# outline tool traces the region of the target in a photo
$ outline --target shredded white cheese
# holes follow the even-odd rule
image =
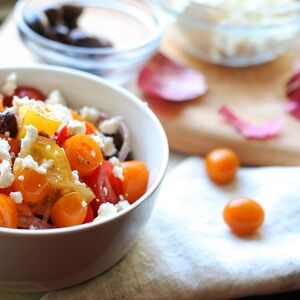
[[[86,130],[86,126],[85,122],[83,122],[76,120],[70,120],[67,126],[68,130],[68,131],[70,135],[85,134]]]
[[[120,123],[122,119],[122,117],[118,116],[116,117],[115,117],[105,120],[99,124],[99,128],[102,133],[107,134],[113,134],[117,133],[118,129],[119,129]]]
[[[26,131],[26,135],[25,136],[21,141],[21,149],[24,150],[28,150],[32,147],[31,146],[36,140],[38,136],[38,132],[37,128],[32,125],[29,125],[25,126]]]
[[[115,165],[113,168],[113,173],[116,178],[118,178],[123,181],[124,180],[123,169],[121,166]]]
[[[11,192],[9,195],[12,200],[17,204],[19,204],[23,202],[23,196],[21,192]]]
[[[54,105],[58,104],[66,106],[67,105],[66,101],[63,96],[60,90],[53,90],[48,96],[48,97],[45,101],[46,104],[50,104]]]
[[[93,220],[95,221],[100,219],[109,217],[113,216],[117,214],[117,208],[112,204],[108,202],[100,205],[98,211],[98,216]]]
[[[12,96],[14,94],[17,87],[17,76],[14,72],[7,77],[3,86],[2,87],[2,91],[5,95],[10,96]]]
[[[97,122],[101,116],[102,115],[100,111],[95,108],[91,107],[83,106],[85,107],[81,108],[80,112],[79,112],[82,117],[88,121],[92,122],[93,123],[97,123]]]
[[[9,161],[5,160],[3,160],[0,164],[0,188],[6,188],[10,186],[13,182],[14,178],[11,167],[11,163]]]

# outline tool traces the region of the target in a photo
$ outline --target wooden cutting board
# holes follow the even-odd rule
[[[204,155],[212,148],[223,146],[230,147],[236,151],[244,164],[255,165],[300,165],[300,122],[287,115],[284,111],[285,97],[285,83],[292,72],[300,45],[296,45],[287,55],[273,62],[259,66],[239,69],[213,65],[196,60],[181,50],[171,38],[166,35],[162,44],[162,51],[179,62],[183,63],[204,72],[207,79],[209,90],[207,94],[200,99],[187,103],[170,103],[162,101],[148,101],[150,106],[160,119],[167,133],[171,149],[190,154]],[[218,115],[217,111],[221,104],[226,104],[236,113],[249,121],[261,124],[274,119],[285,118],[285,124],[278,137],[268,141],[253,141],[247,140],[241,136]],[[34,62],[33,56],[29,53],[20,40],[13,20],[9,19],[0,31],[0,65],[22,65]],[[129,87],[139,94],[135,87]]]

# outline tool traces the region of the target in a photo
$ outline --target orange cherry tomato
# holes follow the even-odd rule
[[[13,200],[8,196],[4,194],[0,194],[0,227],[13,228],[17,228],[18,219],[16,206]]]
[[[99,165],[102,160],[103,162],[103,156],[100,148],[93,138],[87,135],[82,134],[78,134],[66,140],[63,146],[65,150],[66,155],[73,170],[78,170],[80,176],[86,176],[92,173]]]
[[[263,224],[264,218],[264,211],[260,204],[253,200],[248,198],[242,197],[238,197],[240,198],[235,198],[230,200],[225,207],[223,213],[223,217],[225,221],[229,226],[234,233],[240,236],[246,236],[254,234],[257,229]]]
[[[124,179],[122,182],[122,188],[124,196],[127,201],[132,204],[142,196],[147,190],[149,174],[147,166],[143,162],[134,160],[132,161],[128,161],[122,162],[118,165],[123,168],[123,173]]]
[[[56,227],[67,227],[72,226],[79,225],[83,223],[86,217],[88,209],[86,205],[83,205],[83,200],[79,193],[75,192],[70,193],[65,195],[58,199],[52,207],[50,216],[52,221]]]
[[[13,187],[14,191],[20,191],[22,194],[24,203],[30,204],[34,204],[42,202],[49,194],[51,190],[51,186],[47,179],[46,175],[38,173],[32,169],[25,168],[25,169],[18,170],[15,174],[15,179],[13,183]]]
[[[18,215],[27,216],[34,216],[34,213],[31,207],[28,205],[24,203],[20,203],[16,204],[16,207]]]
[[[84,118],[75,112],[73,111],[71,111],[72,116],[74,120],[79,120],[77,121],[85,122],[86,126],[86,133],[87,135],[92,134],[96,134],[94,133],[98,130],[97,129],[92,123],[88,121]]]
[[[237,171],[239,167],[239,160],[236,154],[232,150],[224,148],[220,148],[212,151],[207,155],[205,159],[206,169],[208,175],[211,179],[213,181],[220,184],[225,184],[231,182],[235,178]]]

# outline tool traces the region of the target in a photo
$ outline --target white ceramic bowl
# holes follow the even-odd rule
[[[66,228],[46,230],[24,230],[0,228],[0,289],[19,291],[42,291],[62,288],[80,283],[96,276],[111,267],[125,255],[137,238],[140,232],[150,217],[158,191],[166,170],[168,158],[168,146],[165,134],[158,120],[149,108],[132,94],[95,76],[78,71],[58,67],[36,66],[37,67],[11,68],[0,68],[0,86],[7,75],[13,72],[17,74],[19,84],[34,86],[47,93],[54,89],[60,89],[68,101],[71,108],[79,108],[85,105],[96,107],[112,115],[121,115],[129,127],[133,138],[133,154],[135,158],[144,161],[150,169],[150,180],[148,189],[145,195],[127,209],[121,212],[116,216],[98,223],[92,223]]]

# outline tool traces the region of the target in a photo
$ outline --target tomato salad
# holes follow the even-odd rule
[[[0,227],[30,229],[41,229],[73,226],[95,221],[116,214],[140,198],[146,192],[149,176],[147,167],[142,161],[130,160],[130,135],[127,127],[120,117],[110,117],[97,109],[89,107],[83,107],[79,112],[66,107],[66,102],[59,90],[52,91],[47,97],[37,87],[18,86],[16,74],[11,74],[6,79],[0,93]]]

